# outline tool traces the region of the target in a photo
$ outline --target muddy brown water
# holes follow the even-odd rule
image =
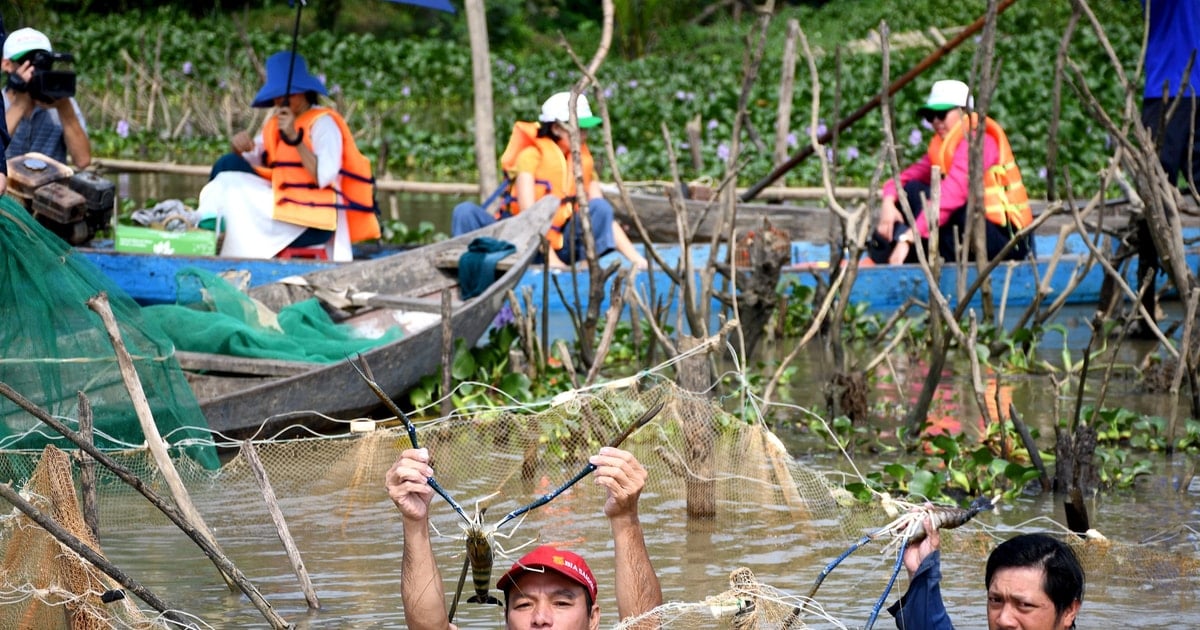
[[[283,500],[323,607],[310,613],[277,539],[268,532],[242,530],[227,521],[254,497],[213,495],[204,509],[221,545],[285,618],[303,628],[404,628],[399,591],[401,520],[380,485],[374,499],[349,512],[335,508],[343,501],[338,492]],[[728,573],[737,566],[751,567],[760,581],[793,595],[805,594],[821,568],[853,541],[811,536],[811,524],[788,523],[763,515],[762,506],[732,506],[738,516],[713,522],[687,522],[678,504],[656,494],[651,486],[643,495],[641,507],[648,543],[667,601],[697,602],[728,589]],[[102,534],[102,544],[110,560],[172,604],[215,628],[267,627],[264,620],[243,596],[231,594],[208,561],[183,536],[164,524]],[[1089,503],[1094,525],[1112,540],[1135,544],[1171,535],[1152,547],[1180,554],[1200,555],[1200,483],[1190,491],[1175,488],[1195,471],[1196,457],[1142,455],[1154,461],[1154,471],[1133,490],[1096,495]],[[1096,628],[1165,628],[1200,627],[1197,578],[1178,584],[1144,582],[1119,575],[1091,575],[1078,626]],[[501,546],[513,547],[534,539],[568,544],[588,557],[601,585],[602,628],[616,623],[612,594],[611,535],[601,512],[602,496],[596,487],[585,482],[534,514]],[[894,562],[873,544],[853,555],[826,580],[818,597],[828,613],[849,628],[863,626]],[[982,554],[944,554],[943,594],[958,628],[986,628]],[[1073,395],[1056,393],[1046,377],[1006,377],[1000,381],[1001,399],[1011,400],[1042,433],[1041,444],[1050,445],[1054,418],[1072,405]],[[1033,495],[1003,505],[997,512],[979,516],[996,536],[1049,519],[1063,522],[1060,499]],[[923,374],[920,364],[898,361],[892,378],[883,380],[870,397],[874,413],[885,426],[896,425],[895,410],[908,406]],[[977,417],[967,370],[951,365],[932,414],[963,421],[969,428]],[[821,470],[848,471],[848,463],[788,420],[785,412],[777,430],[792,455]],[[454,517],[441,499],[434,499],[435,521],[444,535],[434,540],[447,594],[453,591],[461,562],[461,537]],[[817,408],[826,370],[817,354],[809,354],[783,395],[793,404]],[[1164,416],[1168,410],[1164,396],[1143,394],[1131,379],[1116,380],[1109,403]],[[156,198],[187,197],[179,182],[156,181],[164,176],[139,175],[121,183],[123,194]],[[502,628],[500,608],[462,603],[456,620],[462,628]],[[453,203],[428,200],[409,225],[427,219],[441,226]],[[1072,348],[1086,343],[1086,310],[1066,314]],[[856,454],[854,464],[864,471],[877,470],[899,456]],[[1132,346],[1120,361],[1139,362],[1145,353]],[[902,576],[887,602],[895,601],[907,584]],[[875,627],[894,627],[885,612]],[[512,560],[500,558],[494,576]],[[813,627],[837,627],[810,618]],[[458,489],[465,497],[483,489]]]

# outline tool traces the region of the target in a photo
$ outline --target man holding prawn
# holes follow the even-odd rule
[[[599,628],[600,615],[595,578],[584,560],[574,553],[542,545],[522,557],[496,584],[505,593],[505,626],[511,630],[544,627],[592,630]],[[456,628],[448,621],[442,578],[434,558],[429,529],[429,508],[434,492],[428,481],[433,474],[427,449],[406,449],[386,475],[387,492],[403,516],[403,550],[401,587],[406,623],[412,630]],[[647,471],[630,452],[606,446],[588,461],[595,466],[595,482],[609,490],[603,512],[609,520],[614,539],[616,600],[620,619],[644,614],[662,603],[661,587],[649,557],[636,508],[647,478]]]

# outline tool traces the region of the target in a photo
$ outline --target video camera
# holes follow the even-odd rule
[[[54,70],[53,65],[57,62],[74,62],[73,54],[34,50],[22,57],[21,62],[28,61],[33,65],[34,71],[28,83],[23,82],[12,72],[9,76],[9,83],[16,91],[27,91],[34,99],[44,103],[52,103],[59,98],[74,97],[76,90],[76,74],[69,70]]]

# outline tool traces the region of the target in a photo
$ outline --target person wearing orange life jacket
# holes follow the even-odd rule
[[[550,257],[550,266],[560,268],[587,258],[580,223],[573,220],[577,197],[575,176],[571,158],[568,126],[570,122],[569,107],[570,92],[559,92],[545,101],[537,122],[517,122],[501,159],[502,168],[511,182],[498,211],[490,212],[478,204],[466,201],[455,208],[452,217],[452,232],[454,236],[472,231],[519,213],[547,194],[553,194],[564,201],[552,221],[546,236],[556,255]],[[579,94],[576,105],[581,142],[580,153],[590,219],[597,256],[616,249],[638,269],[647,268],[646,260],[634,247],[620,224],[615,222],[612,206],[603,196],[594,168],[594,162],[586,141],[586,130],[601,124],[601,118],[593,116],[586,96]]]
[[[970,193],[968,132],[978,129],[979,116],[968,111],[973,105],[968,86],[959,80],[942,80],[935,82],[925,103],[917,112],[931,125],[935,133],[924,156],[900,174],[901,187],[915,216],[915,229],[906,222],[898,202],[898,192],[894,180],[889,179],[883,187],[881,209],[877,228],[868,245],[869,256],[876,263],[898,264],[918,261],[913,244],[919,237],[924,247],[930,236],[924,198],[929,197],[932,167],[936,165],[941,171],[940,205],[937,209],[938,249],[942,258],[956,261],[959,240],[966,234],[967,204]],[[1020,229],[1030,224],[1033,218],[1027,195],[1006,134],[994,120],[985,117],[983,142],[984,208],[988,259],[995,258]],[[1027,235],[1011,249],[1005,258],[1009,260],[1026,259],[1032,254],[1032,241]]]
[[[317,94],[328,94],[321,81],[309,73],[303,56],[281,51],[266,60],[267,80],[254,99],[252,107],[275,107],[255,141],[241,131],[232,140],[233,152],[218,160],[200,197],[200,212],[222,216],[225,234],[222,256],[269,258],[289,247],[325,247],[333,260],[351,260],[351,243],[380,237],[370,162],[357,148],[349,128],[337,111],[318,105]]]

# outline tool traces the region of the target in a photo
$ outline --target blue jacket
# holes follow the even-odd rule
[[[1200,3],[1195,0],[1150,0],[1147,14],[1148,36],[1146,47],[1144,97],[1148,99],[1163,98],[1163,85],[1168,84],[1167,96],[1177,96],[1180,91],[1181,81],[1190,56],[1197,51],[1197,59],[1191,68],[1186,95],[1195,96],[1200,93],[1200,14]],[[1145,11],[1147,0],[1141,0]]]
[[[940,591],[940,551],[935,551],[924,558],[910,581],[907,592],[900,600],[887,609],[895,619],[899,630],[953,630],[953,625],[944,606]]]

